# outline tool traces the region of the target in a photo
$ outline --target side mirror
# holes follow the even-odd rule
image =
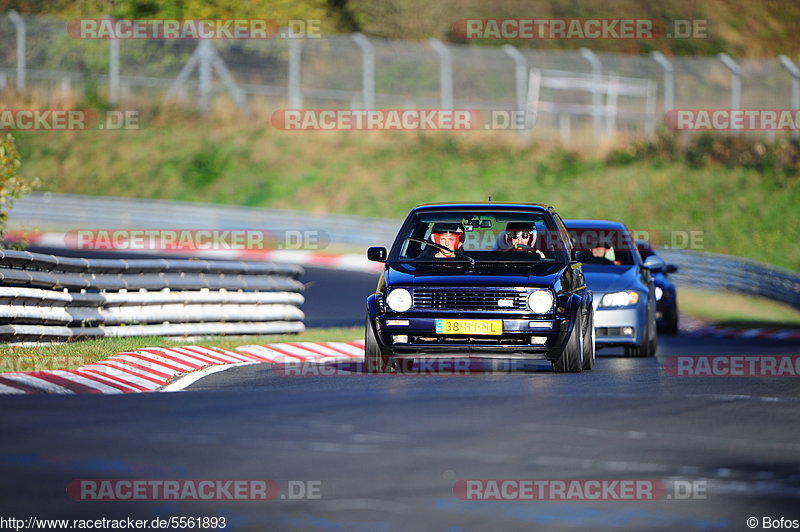
[[[661,272],[665,270],[667,266],[663,259],[656,255],[651,255],[645,259],[643,266],[648,269],[652,272]]]
[[[387,258],[387,249],[383,247],[370,247],[367,251],[367,256],[368,260],[376,262],[385,262]]]
[[[593,256],[591,251],[583,249],[573,250],[572,257],[573,261],[580,262],[589,262]]]
[[[666,273],[674,273],[678,271],[678,266],[673,264],[667,264],[665,270]]]

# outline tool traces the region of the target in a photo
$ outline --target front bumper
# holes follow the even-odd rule
[[[623,308],[596,308],[594,317],[596,342],[596,346],[616,346],[639,345],[643,344],[643,335],[645,323],[641,304],[633,307]]]
[[[387,354],[396,358],[443,357],[456,357],[510,359],[531,360],[553,360],[559,357],[566,344],[570,328],[570,319],[563,317],[513,317],[484,314],[475,315],[442,315],[380,315],[375,318],[376,336]],[[502,335],[462,335],[436,334],[435,319],[460,319],[503,320]],[[409,325],[388,325],[387,320],[407,320]],[[552,323],[552,327],[531,326],[531,321],[536,322],[544,321]],[[542,345],[531,345],[531,337],[544,338]],[[405,336],[408,342],[396,343],[394,336]]]

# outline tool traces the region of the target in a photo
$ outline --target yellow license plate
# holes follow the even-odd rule
[[[454,334],[469,335],[473,334],[482,335],[502,335],[502,320],[473,320],[435,319],[436,331],[439,334]]]

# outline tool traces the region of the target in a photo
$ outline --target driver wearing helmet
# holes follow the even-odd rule
[[[538,235],[535,224],[529,223],[509,222],[504,233],[504,242],[508,251],[515,251],[531,253],[535,253],[541,258],[545,258],[544,254],[541,250],[533,249]]]
[[[463,243],[464,231],[462,225],[455,223],[435,223],[432,228],[431,235],[431,239],[437,244],[447,249],[447,250],[432,246],[428,246],[418,258],[424,259],[437,258],[452,258],[456,256],[455,252],[460,249]]]

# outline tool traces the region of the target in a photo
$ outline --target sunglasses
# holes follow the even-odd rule
[[[510,238],[515,239],[528,239],[534,233],[521,231],[519,232],[513,232],[510,234]]]

